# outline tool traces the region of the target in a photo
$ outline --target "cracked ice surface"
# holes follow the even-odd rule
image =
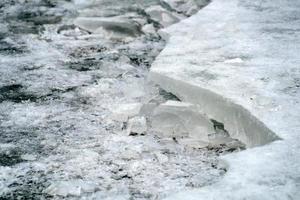
[[[271,0],[262,1],[226,0],[228,1],[214,0],[213,2],[190,18],[168,28],[162,31],[164,35],[169,35],[169,40],[166,47],[158,57],[152,67],[150,79],[159,84],[166,90],[171,92],[185,101],[196,103],[202,107],[204,113],[223,123],[233,137],[239,138],[249,146],[255,146],[267,143],[276,139],[275,134],[282,139],[263,146],[250,149],[236,154],[223,157],[229,164],[229,170],[222,180],[215,184],[202,188],[173,195],[170,199],[229,199],[300,199],[300,192],[300,108],[299,104],[300,94],[299,86],[300,74],[300,60],[299,56],[300,40],[299,26],[300,22],[300,3],[296,0],[289,1]]]

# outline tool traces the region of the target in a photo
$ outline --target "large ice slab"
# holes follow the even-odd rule
[[[203,112],[211,118],[223,123],[232,137],[239,139],[250,147],[265,145],[260,147],[249,149],[243,152],[223,157],[229,164],[229,170],[222,181],[211,186],[174,195],[169,199],[295,199],[300,198],[300,108],[299,104],[300,96],[300,58],[299,54],[300,44],[300,1],[294,0],[289,1],[273,0],[262,1],[258,0],[249,1],[239,0],[215,0],[193,17],[163,30],[161,34],[169,36],[168,44],[152,66],[149,78],[166,90],[173,93],[184,101],[199,104]]]

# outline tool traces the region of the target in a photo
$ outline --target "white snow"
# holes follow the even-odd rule
[[[216,184],[202,188],[173,195],[167,199],[190,199],[221,199],[225,200],[244,199],[300,199],[300,108],[299,104],[300,94],[300,72],[299,63],[300,35],[299,31],[300,17],[299,11],[300,2],[295,0],[288,1],[272,0],[261,1],[225,0],[215,0],[194,16],[168,28],[161,31],[163,35],[169,35],[169,42],[151,68],[150,79],[168,91],[173,93],[185,101],[198,104],[203,112],[212,118],[223,123],[232,137],[239,139],[250,147],[255,147],[242,152],[229,155],[222,158],[229,164],[229,169],[224,178]],[[277,140],[280,136],[281,140]]]

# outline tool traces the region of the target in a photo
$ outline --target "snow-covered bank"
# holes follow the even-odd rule
[[[229,164],[229,170],[222,181],[207,187],[174,195],[168,199],[300,199],[300,138],[299,134],[300,126],[300,108],[299,104],[300,90],[300,61],[299,56],[300,40],[299,29],[300,15],[298,11],[300,7],[300,2],[295,0],[285,2],[280,0],[270,1],[215,0],[194,16],[162,31],[164,35],[169,35],[168,44],[153,64],[150,73],[150,79],[169,91],[186,101],[200,104],[202,111],[210,117],[223,123],[230,134],[244,142],[250,147],[268,143],[275,140],[278,135],[281,139],[266,145],[223,157]]]

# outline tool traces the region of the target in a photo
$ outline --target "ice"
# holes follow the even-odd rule
[[[239,64],[243,63],[243,60],[240,58],[235,58],[233,59],[229,59],[224,61],[224,63],[233,64]]]
[[[135,37],[140,35],[141,33],[140,26],[129,19],[124,18],[120,17],[108,17],[106,18],[102,17],[78,17],[73,23],[83,29],[93,33],[99,34],[103,33],[106,38],[118,39],[122,39],[125,37]]]
[[[90,193],[95,191],[98,187],[97,185],[91,182],[88,182],[80,180],[73,180],[69,181],[63,181],[55,183],[54,183],[48,187],[45,191],[47,194],[55,196],[56,195],[63,197],[72,196],[79,196],[84,192]]]
[[[148,24],[144,26],[143,25],[142,30],[143,32],[148,34],[152,34],[156,35],[156,31],[154,26],[152,25],[154,24]]]
[[[156,103],[144,103],[141,108],[140,111],[140,115],[148,117],[151,117],[153,114],[154,109],[159,105]]]
[[[164,27],[166,27],[178,22],[179,21],[183,18],[182,16],[172,13],[169,11],[160,6],[152,6],[148,8],[145,11],[152,19],[158,23],[159,23]]]
[[[6,34],[8,31],[7,25],[3,23],[1,23],[0,26],[0,39],[4,38]]]
[[[172,138],[178,142],[178,143],[188,147],[197,148],[203,148],[207,147],[212,148],[217,148],[224,147],[224,150],[229,151],[234,151],[242,149],[245,149],[245,145],[241,142],[231,137],[225,128],[223,124],[212,119],[209,119],[206,114],[202,113],[199,108],[195,105],[190,103],[170,100],[166,101],[166,102],[152,108],[150,115],[148,110],[148,117],[151,122],[151,129],[158,133],[163,137],[168,138]],[[147,107],[151,108],[148,104]],[[141,110],[145,110],[145,107]]]
[[[113,110],[113,114],[112,118],[117,121],[123,122],[127,122],[129,118],[133,117],[138,115],[142,106],[142,104],[140,103],[133,103],[129,104],[126,104],[116,105],[114,109]]]
[[[0,169],[0,199],[43,199],[47,198],[60,199],[161,199],[175,192],[192,188],[196,188],[216,182],[226,171],[223,167],[219,167],[218,152],[197,146],[189,148],[173,138],[162,138],[154,131],[145,126],[157,106],[169,98],[178,100],[175,96],[163,97],[156,86],[146,86],[145,78],[153,61],[166,43],[155,33],[161,26],[145,13],[145,9],[161,3],[157,0],[130,0],[126,1],[112,0],[71,1],[59,0],[52,1],[44,0],[25,1],[13,0],[5,0],[0,3],[0,21],[5,23],[0,42],[0,140],[1,144]],[[112,36],[116,33],[120,40],[110,37],[101,36],[102,31],[93,34],[74,25],[75,19],[85,19],[84,23],[92,22],[86,19],[96,19],[96,27],[99,19],[106,19],[113,25]],[[122,28],[132,22],[131,27],[140,27],[151,24],[149,29],[156,34],[145,34],[141,32],[127,40],[128,30]],[[135,131],[141,133],[131,135],[125,134],[132,124]],[[177,16],[176,12],[169,9],[162,5],[168,12]],[[121,24],[116,24],[116,20],[124,19]]]
[[[83,6],[87,6],[95,2],[95,0],[73,0],[73,1],[75,5]]]
[[[127,129],[128,135],[142,134],[141,135],[146,133],[147,129],[147,126],[145,117],[135,117],[131,119],[128,122],[128,131]]]
[[[157,160],[161,163],[165,163],[169,161],[169,160],[168,156],[165,155],[159,152],[156,152],[155,155]]]
[[[180,13],[183,13],[188,16],[195,14],[199,9],[199,5],[200,6],[206,5],[207,1],[205,0],[163,0],[163,2],[167,4],[173,9]]]
[[[223,123],[230,136],[238,139],[250,147],[255,147],[242,152],[221,157],[229,164],[228,171],[222,180],[215,184],[194,190],[172,195],[168,199],[229,199],[299,199],[300,195],[300,170],[300,145],[299,130],[300,126],[299,85],[299,55],[298,51],[300,42],[299,33],[299,1],[270,1],[214,0],[206,7],[190,18],[161,31],[169,38],[167,46],[157,58],[151,69],[150,79],[161,86],[165,90],[173,93],[183,101],[197,104],[202,112],[210,118]]]
[[[21,156],[21,159],[29,161],[35,161],[37,158],[37,156],[32,154],[25,154]]]
[[[199,149],[204,148],[209,146],[209,143],[208,142],[203,140],[202,138],[202,140],[198,140],[194,138],[179,138],[181,139],[177,139],[178,143],[179,143],[188,147]]]
[[[189,137],[200,140],[204,142],[208,142],[208,134],[216,132],[213,127],[213,123],[204,115],[197,111],[197,107],[195,105],[187,103],[175,101],[168,101],[156,107],[153,113],[152,122],[152,128],[156,131],[161,133],[162,135],[172,137]]]

